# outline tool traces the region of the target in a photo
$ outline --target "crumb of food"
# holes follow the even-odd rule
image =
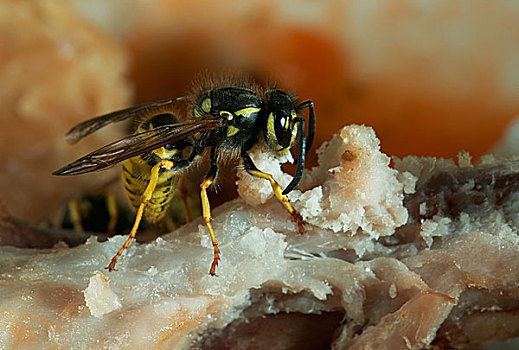
[[[98,318],[114,310],[121,308],[121,304],[116,294],[111,289],[109,284],[110,278],[99,271],[96,271],[94,275],[90,279],[89,285],[83,292],[86,304],[93,316]]]
[[[329,142],[325,142],[317,151],[319,165],[306,173],[302,186],[306,191],[294,190],[289,197],[294,206],[301,214],[304,220],[313,225],[336,232],[345,232],[351,235],[364,234],[376,238],[393,234],[396,228],[407,222],[408,214],[403,204],[404,196],[404,183],[396,170],[389,167],[390,158],[380,151],[379,141],[371,127],[350,125],[337,132]],[[416,181],[413,175],[408,174],[406,181]]]

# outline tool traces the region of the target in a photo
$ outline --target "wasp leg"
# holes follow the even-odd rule
[[[203,219],[207,226],[209,231],[213,247],[214,253],[213,261],[209,273],[212,276],[216,276],[215,272],[219,262],[220,258],[220,251],[218,247],[218,243],[211,224],[210,203],[207,194],[207,189],[213,182],[216,177],[218,168],[216,158],[216,154],[213,147],[211,154],[211,167],[208,174],[200,185],[201,191],[202,213]]]
[[[188,191],[187,190],[187,176],[183,175],[180,181],[178,189],[184,210],[186,220],[186,224],[192,221],[191,211],[190,210],[187,198]]]
[[[293,207],[288,200],[287,196],[283,194],[283,189],[270,174],[260,171],[255,165],[247,152],[243,152],[242,156],[243,160],[243,164],[246,171],[251,175],[258,178],[264,179],[269,181],[272,187],[275,197],[280,201],[296,222],[298,227],[298,232],[302,234],[304,227],[304,222],[301,216]]]
[[[74,231],[78,232],[82,232],[85,230],[84,229],[82,225],[82,220],[80,210],[80,205],[78,200],[77,199],[73,199],[68,202],[68,207],[69,211],[70,219],[72,223]]]
[[[143,216],[144,210],[147,204],[150,200],[155,190],[160,170],[163,169],[171,170],[175,164],[169,160],[160,160],[152,169],[150,179],[148,184],[141,198],[141,202],[137,211],[136,219],[127,239],[123,245],[112,259],[108,267],[105,268],[111,271],[115,271],[115,265],[117,260],[127,248],[131,242],[135,237],[138,228]]]
[[[112,235],[115,231],[116,226],[119,219],[119,212],[116,201],[115,197],[112,193],[108,193],[106,197],[106,204],[108,212],[110,218],[107,226],[107,230],[106,230],[109,235]]]

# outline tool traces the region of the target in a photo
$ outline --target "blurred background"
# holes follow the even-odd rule
[[[118,177],[118,169],[74,178],[55,178],[50,173],[70,161],[125,134],[125,128],[118,125],[99,132],[70,147],[62,137],[76,123],[99,114],[134,104],[182,95],[189,91],[193,77],[202,70],[220,71],[232,69],[247,72],[261,83],[275,80],[282,87],[315,102],[317,118],[316,148],[344,125],[354,123],[372,126],[380,139],[382,150],[390,156],[412,155],[454,158],[460,150],[467,150],[475,159],[492,150],[519,112],[519,2],[515,0],[492,1],[482,0],[377,0],[283,1],[261,0],[239,1],[135,0],[50,0],[46,1],[0,0],[0,102],[2,126],[0,130],[0,197],[5,213],[36,223],[53,219],[66,200]],[[311,152],[309,164],[315,164],[315,153]]]

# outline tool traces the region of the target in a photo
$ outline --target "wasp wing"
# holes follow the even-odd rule
[[[135,134],[117,141],[90,153],[70,164],[52,173],[60,176],[77,175],[100,170],[109,167],[122,161],[156,149],[168,144],[179,142],[195,134],[203,131],[217,128],[223,125],[215,118],[200,118],[200,119],[174,124],[164,125],[145,132]]]
[[[167,111],[175,103],[186,99],[185,96],[160,101],[156,102],[143,104],[125,109],[113,112],[87,120],[73,127],[65,136],[66,141],[73,144],[77,142],[86,136],[111,123],[122,121],[132,117],[135,117],[144,114],[152,114]]]

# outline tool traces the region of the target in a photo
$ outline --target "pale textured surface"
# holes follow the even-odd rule
[[[393,213],[409,209],[407,223],[371,217],[377,225],[367,225],[367,232],[351,221],[357,232],[353,237],[348,227],[337,232],[307,222],[303,236],[298,234],[290,216],[274,198],[256,206],[249,206],[241,197],[213,210],[214,226],[223,256],[215,278],[207,275],[213,253],[206,227],[198,220],[148,244],[132,245],[118,263],[118,272],[104,274],[110,278],[108,286],[99,273],[126,238],[117,236],[102,244],[92,240],[73,249],[60,245],[51,250],[23,250],[7,247],[1,248],[0,305],[0,348],[77,347],[78,343],[85,348],[190,348],[247,348],[251,346],[275,348],[301,345],[295,332],[302,321],[297,317],[287,319],[282,330],[274,328],[267,332],[269,322],[254,331],[254,337],[246,330],[270,315],[322,315],[339,315],[329,327],[330,334],[320,346],[357,349],[420,349],[429,344],[439,347],[468,347],[499,341],[518,334],[519,284],[519,251],[517,243],[517,164],[513,162],[457,167],[452,162],[412,157],[396,162],[396,170],[389,168],[387,157],[378,151],[378,141],[369,127],[349,126],[339,131],[332,141],[320,148],[320,165],[305,174],[300,197],[309,193],[308,205],[321,199],[314,189],[318,186],[340,188],[329,195],[336,198],[331,205],[367,205],[358,198],[372,199],[378,213],[394,219]],[[423,224],[435,215],[449,218],[442,230],[428,236],[423,235]],[[99,306],[117,299],[122,307],[93,309],[93,297]],[[381,233],[396,232],[373,240],[372,227],[382,227]],[[274,168],[273,158],[269,157],[257,165],[261,169]],[[331,160],[346,149],[352,153],[332,164]],[[380,177],[350,175],[368,169]],[[315,324],[306,326],[303,331],[306,335],[320,323],[318,318]],[[364,181],[352,181],[346,189],[347,174]],[[362,165],[362,169],[348,169],[351,161]],[[404,186],[417,188],[404,196]],[[93,290],[92,279],[101,285]],[[493,215],[499,215],[503,221],[496,222]],[[301,211],[305,210],[302,202],[297,204]],[[87,290],[98,292],[94,298]]]
[[[311,184],[312,189],[303,194],[296,189],[289,197],[305,221],[324,229],[330,229],[335,232],[348,232],[353,235],[358,231],[376,238],[394,233],[395,228],[405,224],[407,220],[407,211],[403,206],[403,185],[397,177],[398,172],[389,167],[390,158],[380,151],[379,141],[376,137],[373,129],[363,126],[349,126],[338,132],[329,142],[324,144],[317,150],[319,166],[308,172],[306,178],[301,187],[305,188]]]

